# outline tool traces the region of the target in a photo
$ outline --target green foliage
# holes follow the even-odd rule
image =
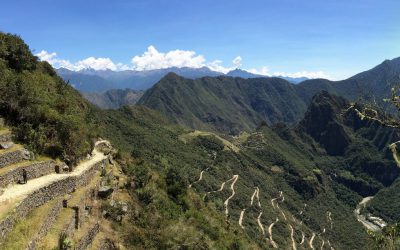
[[[212,135],[204,135],[206,136],[200,135],[202,136],[198,136],[194,139],[195,143],[201,147],[202,147],[208,152],[218,152],[223,150],[224,148],[224,146],[223,142],[214,136]]]
[[[71,239],[69,239],[65,233],[61,233],[59,237],[59,241],[58,245],[59,245],[58,249],[61,250],[65,250],[72,249],[73,245],[73,243]]]
[[[15,35],[7,34],[0,32],[0,59],[4,61],[9,68],[14,70],[18,72],[25,70],[34,70],[37,66],[37,57],[33,56],[29,48],[20,37]]]
[[[175,199],[178,199],[179,197],[180,196],[186,192],[186,187],[187,185],[181,173],[178,169],[174,167],[171,167],[167,170],[165,179],[167,187],[167,193]]]
[[[372,249],[379,249],[396,250],[400,249],[400,223],[396,223],[396,224],[389,226],[385,227],[381,232],[377,232],[369,231],[369,235],[373,242],[371,248]]]
[[[12,126],[17,139],[26,144],[35,152],[48,154],[53,157],[59,157],[71,164],[75,164],[79,158],[91,151],[91,139],[95,131],[88,120],[88,115],[92,109],[79,93],[59,78],[49,64],[45,62],[39,62],[31,53],[28,47],[19,37],[7,34],[0,33],[0,115],[6,118],[8,124]]]

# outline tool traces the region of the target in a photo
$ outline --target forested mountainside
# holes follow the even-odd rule
[[[360,117],[358,111],[363,111],[363,106],[353,106],[344,99],[324,92],[314,97],[304,119],[293,129],[281,124],[271,127],[264,124],[251,133],[243,133],[236,137],[222,138],[211,133],[184,129],[168,123],[167,119],[143,107],[126,107],[116,112],[109,111],[102,118],[103,130],[115,145],[134,156],[143,165],[147,164],[148,169],[140,178],[145,180],[135,195],[139,201],[144,202],[142,211],[151,217],[155,209],[161,213],[167,204],[153,190],[171,192],[178,193],[168,211],[175,211],[168,219],[160,215],[154,225],[143,225],[134,229],[158,233],[154,241],[147,241],[150,247],[166,238],[192,248],[198,244],[196,230],[202,235],[204,247],[212,245],[211,235],[196,223],[192,225],[192,218],[188,217],[185,202],[199,199],[196,208],[202,211],[212,207],[228,218],[221,226],[235,231],[239,235],[246,234],[262,248],[270,248],[276,243],[280,249],[292,246],[291,227],[297,248],[309,248],[310,237],[314,238],[312,246],[318,248],[323,244],[330,244],[336,249],[364,249],[371,246],[366,231],[357,220],[353,211],[362,197],[371,196],[391,186],[400,173],[387,145],[399,137],[397,130]],[[158,183],[154,168],[167,176],[178,176],[182,182]],[[183,217],[187,218],[178,224],[186,234],[176,235],[175,221]],[[333,137],[339,141],[338,147],[328,143]],[[164,235],[164,227],[173,231]],[[316,136],[312,131],[319,131],[322,137]],[[142,242],[148,239],[144,236],[136,242]],[[303,232],[307,240],[301,244]],[[271,227],[273,244],[268,231]]]
[[[397,221],[398,200],[395,195],[386,200],[384,195],[397,193],[399,170],[393,156],[398,152],[388,145],[399,140],[398,128],[386,126],[380,122],[381,114],[364,105],[350,102],[345,99],[326,92],[319,93],[310,99],[308,107],[296,93],[296,88],[283,80],[273,78],[266,84],[257,83],[258,79],[248,79],[257,87],[246,96],[236,91],[248,88],[247,80],[236,78],[205,78],[191,82],[170,73],[164,80],[175,83],[175,87],[161,88],[159,83],[148,98],[158,104],[154,95],[159,92],[162,103],[169,103],[166,114],[180,107],[175,102],[187,103],[180,112],[186,116],[200,102],[208,112],[217,110],[220,114],[230,118],[237,136],[201,131],[171,123],[170,117],[144,106],[126,106],[116,110],[101,110],[89,104],[79,93],[57,76],[49,64],[37,60],[18,36],[0,33],[0,91],[1,116],[14,135],[15,142],[20,143],[41,157],[51,157],[71,164],[78,163],[78,171],[93,162],[93,181],[114,185],[119,194],[113,198],[124,200],[124,210],[113,201],[108,199],[89,205],[107,212],[97,213],[97,231],[92,231],[107,239],[107,246],[131,249],[164,249],[168,248],[209,249],[260,249],[279,248],[314,249],[328,247],[336,249],[363,249],[376,247],[354,211],[363,197],[376,195],[376,201],[366,208],[375,216],[383,217],[388,223]],[[64,188],[57,188],[57,193],[42,195],[48,203],[30,207],[30,212],[25,214],[27,221],[17,221],[11,232],[16,234],[0,241],[9,245],[20,242],[29,242],[27,234],[17,234],[19,229],[26,233],[28,223],[41,224],[52,206],[63,199]],[[44,249],[57,244],[54,239],[77,247],[88,240],[77,232],[72,244],[58,227],[42,232],[40,244]],[[87,189],[82,189],[80,177],[78,173],[69,175],[57,175],[60,181],[73,181],[74,188],[68,189],[70,205],[79,203],[91,189],[97,187],[97,182],[91,182]],[[263,117],[249,106],[224,109],[232,103],[244,103],[254,97],[259,97],[259,107],[275,107],[274,126],[261,122]],[[109,139],[114,148],[106,154],[93,149],[95,138]],[[281,117],[285,122],[283,111],[278,112],[281,105],[288,109],[303,110],[304,116],[290,110],[292,127],[278,122]],[[63,210],[59,205],[60,212],[53,223],[63,223],[63,216],[73,210]],[[181,99],[178,92],[189,93],[193,87],[199,95]],[[6,207],[4,195],[11,195],[8,190],[0,195],[0,206]],[[0,171],[1,177],[16,166],[10,165]],[[10,151],[1,148],[0,160]],[[230,100],[221,104],[218,100],[221,96]],[[219,88],[221,81],[227,85],[226,89]],[[198,123],[197,117],[192,117],[193,124]],[[104,172],[97,163],[105,164]],[[261,100],[268,93],[269,101]],[[238,130],[244,125],[247,132]],[[32,171],[37,170],[36,165],[31,165]],[[107,143],[100,139],[97,143]]]
[[[232,70],[225,74],[221,72],[217,72],[212,70],[207,67],[196,68],[184,67],[180,68],[176,67],[170,67],[170,68],[151,70],[135,71],[137,70],[125,70],[121,71],[105,70],[83,69],[79,71],[74,71],[63,68],[56,69],[57,74],[82,93],[94,93],[98,94],[109,90],[118,89],[124,89],[128,88],[137,91],[144,91],[150,88],[162,78],[169,73],[172,72],[186,78],[193,79],[203,77],[214,77],[222,75],[245,78],[268,78],[268,76],[254,74],[244,70],[238,69]],[[296,84],[300,82],[309,79],[304,77],[297,78],[278,76],[281,78]]]
[[[47,62],[39,62],[37,58],[33,56],[27,45],[18,36],[0,33],[0,115],[6,119],[8,125],[12,126],[16,139],[29,145],[30,149],[38,153],[43,153],[55,157],[59,157],[69,163],[73,164],[79,159],[91,151],[94,128],[88,122],[88,116],[92,110],[91,106],[77,91],[62,80]]]
[[[209,129],[226,133],[236,134],[242,130],[250,131],[255,128],[263,121],[272,124],[277,122],[296,123],[301,119],[313,96],[323,90],[342,96],[352,101],[357,100],[375,104],[385,111],[389,104],[382,100],[390,96],[391,88],[396,86],[400,81],[399,77],[400,73],[399,58],[392,60],[388,60],[368,71],[363,72],[346,80],[336,82],[323,79],[307,80],[295,85],[278,78],[257,78],[247,79],[228,77],[207,77],[193,80],[170,74],[163,78],[152,88],[147,91],[138,103],[157,110],[170,117],[172,121],[191,127],[201,129]]]
[[[218,77],[214,78],[208,77],[193,80],[183,78],[171,72],[152,88],[145,93],[138,103],[159,111],[179,124],[199,129],[214,130],[236,134],[243,130],[250,131],[258,126],[261,121],[265,120],[270,124],[278,122],[284,122],[291,123],[300,120],[306,108],[305,102],[298,96],[294,85],[280,78],[257,78],[249,79],[226,77]]]
[[[83,96],[90,102],[100,108],[105,109],[116,109],[122,106],[127,105],[135,105],[144,93],[144,91],[138,91],[130,89],[113,89],[104,92],[98,93],[82,93]]]

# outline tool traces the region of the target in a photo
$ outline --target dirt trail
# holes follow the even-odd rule
[[[229,204],[229,200],[233,198],[235,195],[236,194],[234,188],[235,184],[239,177],[239,175],[234,175],[231,179],[226,182],[228,182],[232,180],[233,180],[231,185],[230,188],[232,190],[232,194],[224,201],[225,211],[226,216],[230,215],[229,214],[228,206]]]
[[[379,231],[380,229],[378,226],[371,222],[366,219],[365,215],[362,215],[361,213],[361,209],[366,206],[366,204],[374,197],[372,196],[368,197],[366,197],[362,199],[362,200],[354,211],[354,213],[358,221],[362,223],[364,227],[368,229],[369,230],[375,231]]]
[[[224,182],[223,182],[218,190],[212,191],[207,192],[203,197],[204,200],[205,198],[208,194],[209,194],[217,192],[219,192],[223,191],[224,187],[226,183],[227,182],[231,180],[229,180]]]
[[[331,250],[335,250],[334,249],[331,244],[329,240],[327,242]]]
[[[400,167],[400,160],[398,156],[397,148],[397,144],[400,143],[400,141],[396,141],[398,142],[395,142],[389,145],[390,150],[392,151],[393,157],[395,161],[396,162],[398,167]]]
[[[305,241],[305,235],[303,231],[301,231],[302,235],[302,239],[300,243],[298,244],[302,245]]]
[[[59,174],[54,173],[30,180],[28,180],[27,184],[21,185],[17,184],[4,189],[2,194],[0,197],[0,203],[17,199],[26,197],[28,195],[39,189],[57,181],[64,179],[70,176],[78,176],[95,164],[107,158],[104,154],[100,152],[95,148],[92,153],[92,157],[88,160],[81,163],[71,173]],[[103,141],[101,141],[96,144],[97,145]]]
[[[294,230],[292,226],[292,225],[289,224],[290,229],[291,231],[291,235],[290,235],[292,243],[292,248],[293,250],[297,250],[296,242],[294,238]]]
[[[203,179],[203,173],[209,169],[210,168],[206,168],[206,169],[201,171],[200,174],[199,179],[195,181],[188,186],[188,188],[189,188],[193,187],[191,186],[199,182]]]
[[[259,208],[261,208],[261,205],[259,197],[259,189],[260,188],[256,187],[250,199],[250,207],[253,206],[254,202],[254,198],[257,198]],[[244,226],[242,225],[243,221],[244,214],[246,210],[247,209],[243,209],[240,214],[239,221],[239,223],[240,227],[244,229]],[[258,218],[257,217],[257,222],[264,234],[264,230],[261,223],[259,220],[260,216],[260,214]],[[261,224],[261,226],[259,225]],[[262,215],[262,212],[261,213]]]
[[[244,226],[242,225],[243,221],[244,214],[246,209],[243,209],[240,214],[239,221],[238,223],[241,228],[244,229]]]
[[[256,197],[257,199],[258,205],[261,209],[261,205],[259,197],[259,189],[260,188],[256,187],[252,196],[251,195],[251,199],[250,206],[252,206],[254,202],[254,198]]]
[[[309,242],[309,245],[311,249],[315,250],[314,245],[313,247],[313,242],[315,238],[316,235],[313,231],[312,236]]]
[[[333,214],[329,211],[327,211],[327,220],[330,225],[330,229],[333,229],[333,221],[331,215]]]
[[[275,221],[276,222],[271,223],[268,229],[269,237],[270,242],[274,248],[278,248],[278,246],[274,240],[273,241],[272,229],[275,224],[279,221],[278,216]]]
[[[284,220],[287,221],[286,215],[285,214],[281,208],[280,209],[279,204],[277,201],[276,205],[276,209],[277,207],[281,213]],[[281,198],[281,203],[285,201],[285,196],[284,196],[282,191],[279,192],[279,197],[276,199]]]
[[[264,226],[263,226],[261,221],[261,217],[263,213],[261,212],[260,212],[257,218],[257,222],[259,227],[260,227],[261,230],[263,235],[265,235],[265,231]]]

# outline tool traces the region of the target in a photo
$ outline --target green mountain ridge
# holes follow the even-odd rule
[[[372,108],[348,100],[325,91],[311,97],[302,85],[298,87],[278,78],[245,80],[240,78],[220,77],[189,80],[170,74],[144,95],[140,103],[153,105],[155,110],[140,105],[126,106],[116,110],[101,110],[88,103],[79,93],[57,76],[48,63],[38,61],[20,37],[0,32],[0,114],[16,136],[16,140],[37,154],[63,160],[72,165],[88,155],[96,138],[108,139],[117,150],[111,162],[116,162],[121,168],[116,179],[130,208],[121,220],[121,211],[106,201],[102,202],[100,217],[108,222],[102,236],[118,235],[117,242],[107,238],[115,246],[130,249],[266,249],[275,247],[282,249],[294,248],[303,249],[330,247],[337,249],[368,249],[376,247],[354,214],[354,210],[363,197],[376,195],[366,210],[391,222],[397,221],[400,204],[397,194],[400,171],[388,146],[400,139],[398,129],[386,126],[379,121],[381,115],[378,109],[372,120],[359,114]],[[335,85],[319,79],[314,85],[331,87]],[[175,122],[210,131],[199,132]],[[110,173],[102,173],[107,180]]]
[[[283,122],[291,124],[298,122],[302,117],[313,96],[319,92],[324,90],[337,95],[342,96],[352,101],[361,100],[365,102],[375,103],[384,110],[392,111],[383,100],[390,95],[392,87],[399,83],[400,58],[388,60],[368,71],[363,72],[346,80],[336,82],[323,79],[317,79],[307,80],[295,85],[278,78],[257,78],[247,79],[228,77],[206,77],[194,80],[186,79],[171,73],[163,78],[152,88],[150,88],[137,103],[157,110],[171,118],[176,123],[198,129],[205,129],[227,133],[236,134],[243,130],[250,131],[255,128],[263,121],[272,124],[279,122]]]

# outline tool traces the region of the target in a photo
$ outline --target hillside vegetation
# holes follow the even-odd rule
[[[135,244],[145,241],[149,247],[169,240],[168,246],[192,247],[200,245],[210,248],[227,240],[224,235],[227,231],[244,238],[233,237],[246,246],[247,236],[261,248],[267,248],[272,246],[262,235],[257,219],[261,212],[260,223],[267,229],[275,219],[279,218],[273,237],[281,249],[291,245],[289,225],[293,227],[298,245],[303,232],[309,240],[313,233],[322,234],[315,239],[315,247],[319,248],[323,241],[328,241],[337,249],[364,249],[369,245],[367,233],[352,213],[361,197],[369,196],[392,185],[399,174],[399,170],[387,150],[386,144],[399,137],[397,131],[360,118],[354,108],[346,100],[324,92],[314,97],[302,122],[294,129],[282,124],[271,127],[264,125],[243,138],[190,130],[169,123],[168,119],[158,113],[141,106],[123,108],[116,111],[106,111],[99,120],[102,133],[121,149],[121,160],[127,162],[125,171],[140,183],[132,193],[140,208],[126,238],[136,238]],[[279,203],[280,211],[270,203],[279,196],[281,190],[284,196],[284,202]],[[256,188],[261,207],[249,205]],[[176,232],[176,227],[184,228],[184,237],[163,230],[167,228]],[[193,214],[194,209],[209,213],[203,220]],[[217,217],[221,224],[214,233],[209,231]],[[137,223],[145,218],[154,218],[154,224]],[[344,143],[336,145],[325,143],[333,138]],[[236,191],[226,207],[226,200],[231,194],[231,185]],[[326,218],[328,212],[333,219],[333,227]],[[225,221],[219,216],[224,215],[228,209],[229,215]],[[316,131],[326,137],[317,137],[311,131]],[[226,145],[233,145],[239,150],[230,150]],[[150,240],[149,232],[157,232],[151,236],[155,240]],[[190,227],[197,224],[197,233]],[[232,178],[237,175],[237,181],[233,185]],[[157,214],[169,211],[168,216]]]
[[[325,92],[310,97],[301,84],[295,86],[279,78],[245,80],[240,78],[222,77],[188,80],[173,74],[168,75],[144,95],[140,103],[147,106],[125,106],[117,110],[100,110],[87,103],[80,94],[57,76],[49,64],[37,60],[18,36],[0,33],[0,114],[11,127],[18,141],[36,152],[60,158],[72,164],[91,151],[94,136],[109,140],[116,151],[109,163],[116,161],[121,168],[113,180],[118,183],[130,207],[125,218],[118,217],[122,212],[104,200],[101,205],[107,212],[103,219],[119,244],[129,249],[261,249],[277,248],[318,249],[330,246],[336,249],[367,249],[372,244],[365,229],[354,214],[354,210],[363,197],[375,195],[380,199],[386,193],[395,194],[398,187],[399,170],[388,145],[400,139],[397,128],[383,126],[377,119],[367,119],[359,114],[367,110],[365,106]],[[396,205],[374,204],[369,210],[373,213],[379,212],[392,221],[399,219],[395,213]],[[27,230],[26,223],[16,230]],[[31,222],[41,218],[28,217]],[[395,196],[391,202],[399,204]],[[322,85],[334,88],[333,84]]]
[[[157,110],[166,115],[174,122],[200,130],[210,130],[233,134],[237,134],[244,130],[251,131],[264,121],[270,124],[281,122],[294,124],[301,120],[313,96],[321,91],[326,91],[346,98],[351,101],[362,101],[368,103],[375,103],[383,110],[390,112],[394,110],[382,100],[390,96],[391,88],[396,86],[399,82],[400,68],[400,57],[392,60],[387,60],[374,68],[356,75],[348,79],[340,81],[331,81],[323,79],[315,79],[303,81],[299,84],[292,84],[285,80],[278,78],[255,78],[247,79],[223,76],[219,77],[205,77],[193,80],[184,78],[171,73],[163,78],[157,84],[147,91],[138,103]]]
[[[78,92],[57,76],[53,68],[46,62],[39,62],[22,39],[15,35],[0,33],[0,115],[11,125],[18,140],[28,145],[34,152],[47,154],[53,157],[59,157],[69,163],[73,164],[81,157],[91,151],[91,144],[92,128],[87,121],[87,116],[91,111],[91,107],[81,96]]]

